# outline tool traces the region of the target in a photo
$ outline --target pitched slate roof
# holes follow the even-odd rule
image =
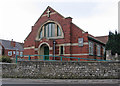
[[[97,39],[101,41],[106,44],[108,40],[108,36],[97,36],[99,37],[94,37]]]
[[[15,42],[15,47],[11,46],[11,41],[7,40],[0,39],[0,44],[6,49],[14,50],[18,50],[23,51],[24,49],[23,48],[23,44],[18,42]]]

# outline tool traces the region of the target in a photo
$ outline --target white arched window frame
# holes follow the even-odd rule
[[[47,22],[49,23],[45,23],[40,29],[38,39],[40,39],[44,37],[47,38],[63,38],[64,37],[63,34],[62,30],[60,26],[60,25],[57,24],[53,22]]]

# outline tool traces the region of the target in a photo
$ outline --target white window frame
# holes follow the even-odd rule
[[[56,38],[56,37],[61,37],[62,36],[62,32],[60,28],[59,25],[57,25],[56,23],[53,22],[48,23],[42,26],[42,28],[39,35],[39,38],[47,37],[46,38]],[[43,34],[44,33],[44,35]],[[43,27],[44,27],[44,28]],[[43,30],[44,29],[44,30]],[[56,29],[57,29],[57,30]],[[44,32],[43,32],[44,31]],[[56,31],[57,31],[57,32]]]
[[[0,44],[0,55],[2,55],[2,46]]]
[[[16,53],[16,51],[13,51],[14,56]]]
[[[89,41],[89,55],[93,55],[93,42]]]
[[[18,52],[17,50],[16,55],[19,55],[19,51]]]
[[[8,56],[12,56],[12,51],[8,51]]]
[[[59,47],[59,55],[64,55],[64,50],[65,50],[63,45],[62,45],[60,46]],[[63,54],[61,54],[61,46],[63,46]]]
[[[105,53],[105,47],[103,45],[102,49],[103,47],[103,57]]]
[[[43,36],[43,30],[41,30],[40,33],[40,38],[44,37]]]
[[[57,36],[61,36],[62,34],[62,33],[59,26],[57,24]]]
[[[97,56],[101,56],[101,49],[100,45],[97,44]]]
[[[20,52],[20,56],[22,57],[23,56],[23,52]]]
[[[0,55],[2,55],[2,50],[0,48]]]

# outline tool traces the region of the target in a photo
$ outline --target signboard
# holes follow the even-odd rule
[[[83,46],[83,38],[78,38],[78,46]]]

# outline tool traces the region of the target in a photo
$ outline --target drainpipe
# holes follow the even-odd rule
[[[55,56],[55,46],[56,43],[54,39],[53,42],[53,57],[54,55]],[[56,58],[54,56],[54,59],[55,61],[55,59]]]

